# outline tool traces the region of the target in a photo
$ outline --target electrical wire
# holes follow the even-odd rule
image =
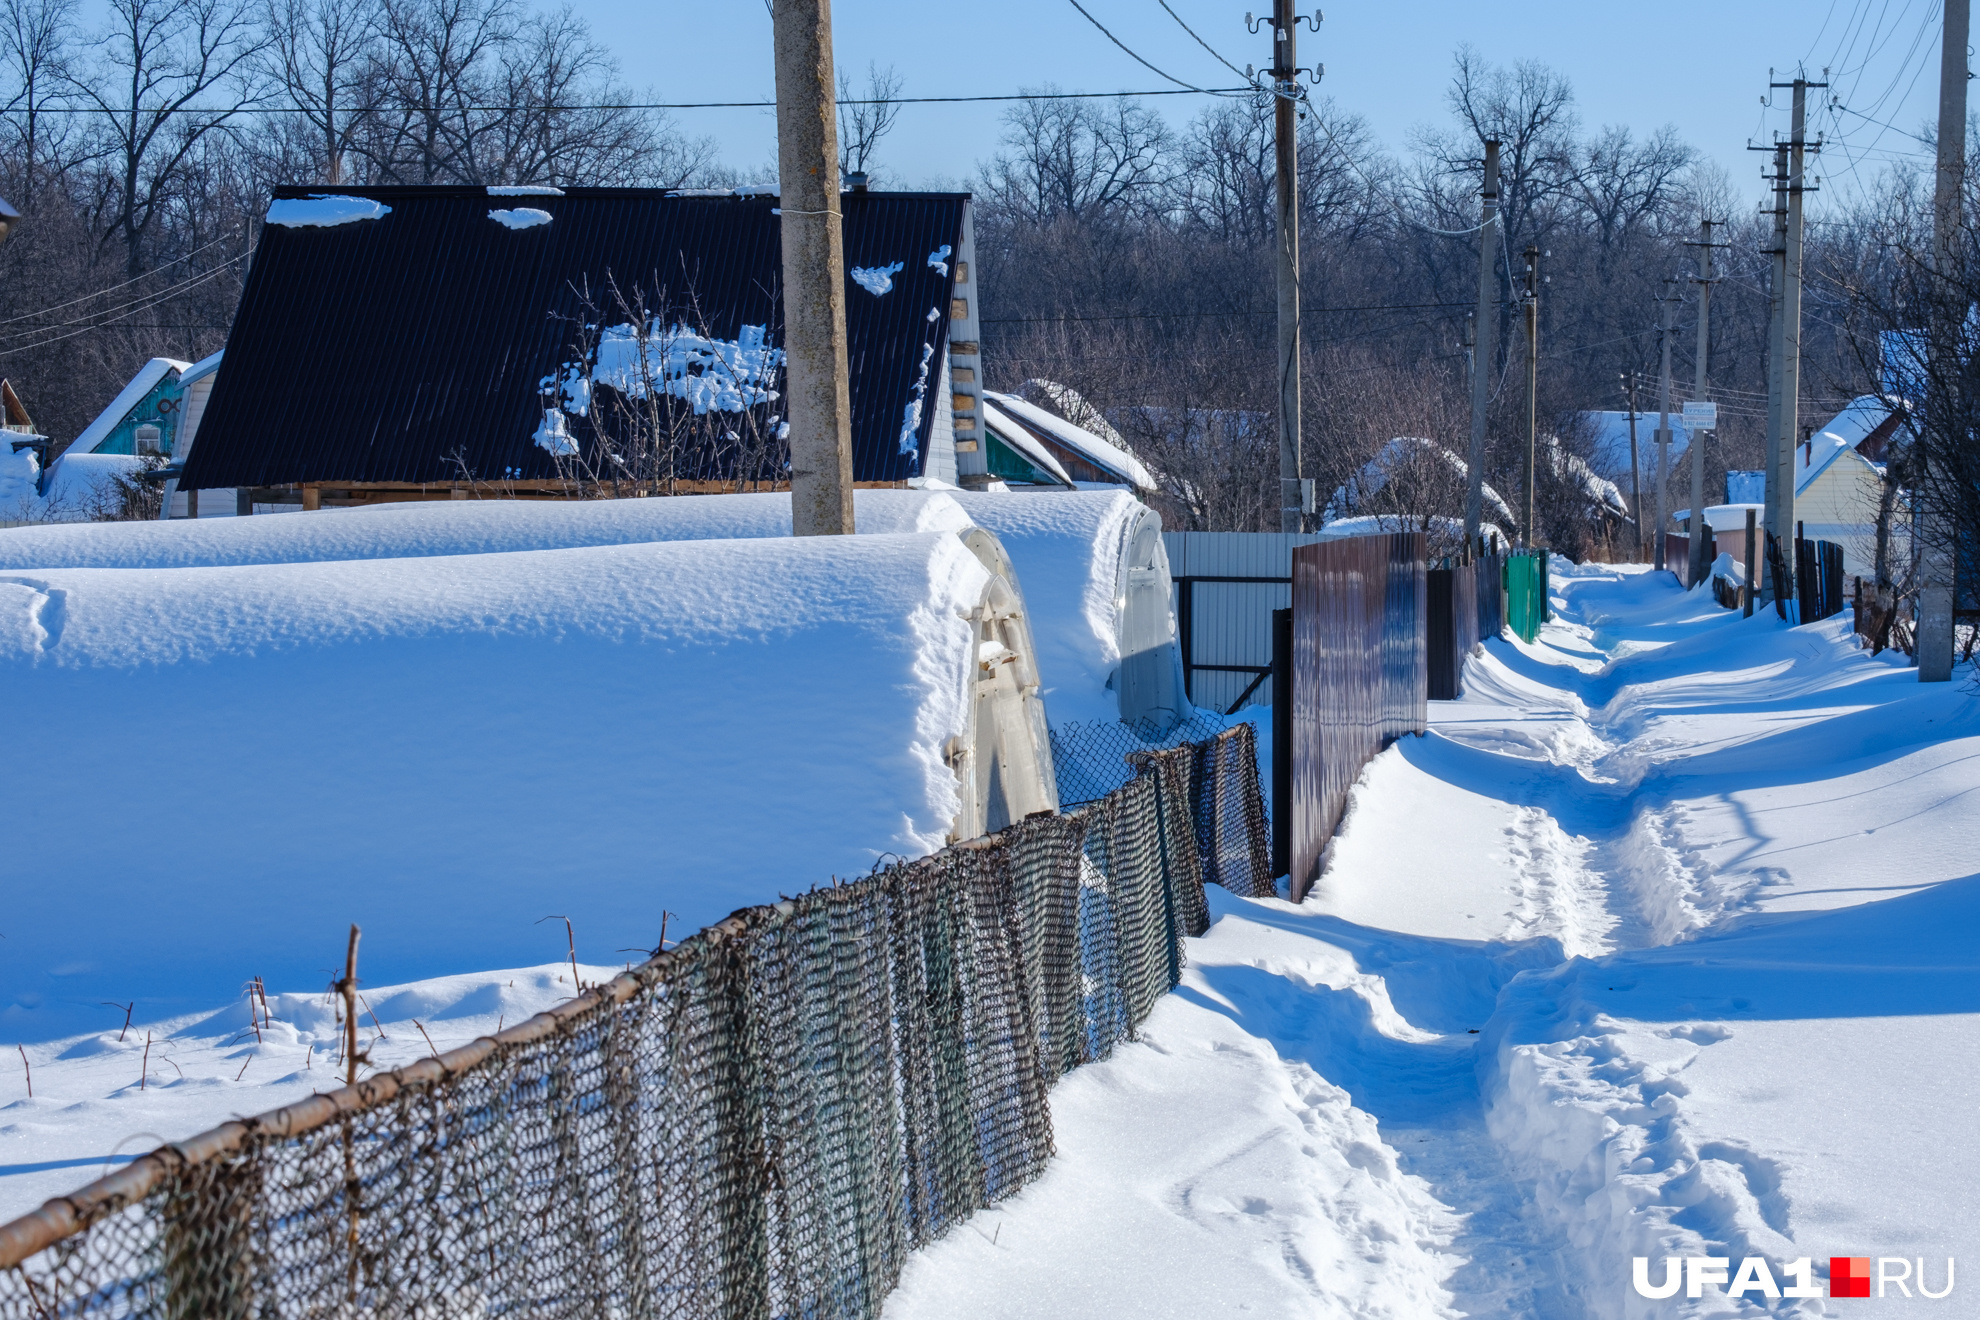
[[[1062,316],[986,318],[981,324],[1049,324],[1067,322],[1111,322],[1133,320],[1195,320],[1277,316],[1276,308],[1222,312],[1141,313]],[[1463,308],[1471,308],[1475,304],[1468,301],[1413,304],[1356,306],[1346,307],[1318,306],[1307,308],[1302,312],[1325,313],[1373,312]]]
[[[1217,94],[1174,77],[1145,59],[1118,38],[1077,0],[1067,1],[1115,45],[1134,60],[1166,80],[1192,92],[1207,94]]]
[[[130,310],[96,323],[82,326],[45,340],[16,346],[0,350],[0,358],[41,349],[77,336],[99,330],[129,319],[153,307],[162,305],[206,282],[218,277],[226,268],[222,265],[213,269],[181,286],[173,293],[141,305],[133,306]]]
[[[17,339],[88,322],[98,317],[130,307],[142,308],[142,304],[156,305],[156,301],[166,300],[182,290],[207,279],[250,254],[244,252],[222,262],[210,270],[165,288],[141,295],[135,299],[67,320],[29,327],[3,335],[0,339]]]
[[[1167,0],[1158,0],[1159,4],[1176,22],[1189,35],[1210,54],[1233,73],[1252,81],[1253,75],[1245,71],[1241,71],[1212,47],[1185,22],[1169,4]]]
[[[983,103],[1046,100],[1107,99],[1201,94],[1227,96],[1247,94],[1253,87],[1201,88],[1182,83],[1179,88],[1105,92],[1049,92],[1008,94],[837,99],[838,106]],[[772,109],[778,104],[772,100],[681,103],[596,103],[565,105],[476,105],[439,107],[396,105],[388,108],[395,112],[427,113],[432,112],[509,114],[526,112],[563,113],[600,110],[631,111],[743,108]],[[272,114],[313,113],[307,107],[261,106],[239,111],[188,107],[179,114]],[[43,107],[37,114],[129,114],[129,107],[102,109],[95,107]]]
[[[144,280],[171,266],[187,260],[235,236],[229,235],[215,239],[199,248],[166,262],[156,270],[65,302],[0,321],[0,327],[46,315],[113,292]]]

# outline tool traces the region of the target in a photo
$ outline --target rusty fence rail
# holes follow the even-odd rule
[[[1182,973],[1184,937],[1206,929],[1205,879],[1246,894],[1272,892],[1251,728],[1242,724],[1203,742],[1135,756],[1135,777],[1100,800],[853,881],[739,913],[566,1004],[488,1039],[157,1150],[110,1176],[0,1228],[0,1320],[100,1317],[241,1320],[281,1317],[873,1317],[910,1252],[1039,1175],[1054,1149],[1046,1090],[1057,1077],[1125,1041]]]

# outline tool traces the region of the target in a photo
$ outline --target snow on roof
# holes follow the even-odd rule
[[[1054,456],[1027,431],[986,399],[981,403],[984,428],[1040,470],[1070,486],[1073,480]]]
[[[866,267],[854,267],[848,270],[849,277],[857,284],[875,297],[883,296],[892,290],[893,277],[904,269],[905,263],[898,260],[884,266]]]
[[[488,218],[512,230],[522,230],[551,223],[553,217],[549,212],[536,208],[516,208],[512,209],[491,209],[488,213]]]
[[[1469,463],[1438,442],[1422,437],[1393,437],[1344,485],[1335,489],[1323,511],[1323,522],[1329,524],[1350,520],[1357,510],[1386,486],[1396,466],[1421,456],[1448,468],[1459,481],[1468,481]],[[1488,511],[1502,518],[1510,525],[1514,520],[1509,506],[1489,483],[1481,483],[1483,502]]]
[[[135,406],[162,380],[171,373],[184,373],[192,364],[181,360],[158,357],[149,360],[68,448],[72,452],[89,453],[105,440]]]
[[[188,385],[216,371],[219,367],[224,356],[224,349],[215,352],[181,370],[179,382],[183,385]]]
[[[1071,386],[1045,378],[1029,378],[1019,391],[1021,397],[1032,394],[1043,394],[1057,412],[1075,425],[1096,435],[1104,441],[1132,455],[1132,447],[1100,411]]]
[[[1424,519],[1418,516],[1398,515],[1362,515],[1345,518],[1323,525],[1315,535],[1319,540],[1326,541],[1424,530]],[[1428,518],[1430,528],[1443,539],[1463,542],[1464,519],[1438,515]],[[1485,520],[1480,527],[1481,533],[1489,537],[1495,535],[1501,545],[1512,545],[1512,539],[1499,525]]]
[[[1550,435],[1543,438],[1550,455],[1550,462],[1556,477],[1573,483],[1597,506],[1622,518],[1631,516],[1628,504],[1618,486],[1600,475],[1585,461],[1565,448],[1558,436]]]
[[[326,227],[378,219],[390,213],[392,208],[374,200],[358,196],[317,194],[306,198],[275,199],[265,216],[265,223],[286,227]]]
[[[985,390],[984,395],[1013,419],[1040,430],[1087,461],[1122,478],[1142,490],[1156,490],[1156,481],[1150,472],[1124,448],[1111,443],[1090,431],[1074,425],[1016,396]]]
[[[53,519],[81,520],[93,516],[100,505],[114,499],[114,484],[118,477],[144,467],[144,459],[133,455],[81,453],[71,451],[60,456],[49,471],[41,499],[43,516]],[[37,529],[16,529],[30,532]]]
[[[1891,418],[1894,408],[1889,401],[1874,395],[1857,396],[1819,430],[1811,433],[1809,441],[1795,450],[1796,494],[1803,491],[1846,454],[1875,471],[1881,470],[1857,449],[1870,435]]]
[[[1626,480],[1630,473],[1629,412],[1625,411],[1591,411],[1583,414],[1594,426],[1594,445],[1590,465],[1597,475],[1605,478]],[[1654,479],[1657,458],[1654,437],[1659,413],[1639,411],[1636,415],[1638,458],[1645,481]],[[1668,453],[1669,462],[1674,466],[1679,455],[1687,451],[1690,436],[1677,411],[1669,414],[1672,437]]]
[[[1119,719],[1118,700],[1106,687],[1121,659],[1119,640],[1123,603],[1118,594],[1122,560],[1138,518],[1159,516],[1117,486],[1108,490],[1070,492],[1035,490],[999,494],[968,492],[949,494],[974,524],[996,536],[1009,556],[1025,601],[1050,721],[1056,726],[1072,720]]]
[[[790,496],[782,493],[735,494],[568,502],[487,500],[408,502],[312,513],[235,519],[188,519],[12,529],[0,537],[0,569],[76,567],[161,568],[433,557],[653,542],[788,536],[791,528]],[[955,500],[939,494],[890,490],[862,490],[855,493],[856,527],[871,533],[959,532],[972,524]]]
[[[868,870],[887,853],[916,857],[941,845],[959,802],[943,744],[966,729],[975,654],[967,619],[991,579],[960,537],[944,533],[644,544],[431,558],[176,569],[51,569],[0,585],[0,685],[9,693],[8,754],[34,770],[36,800],[67,809],[8,837],[8,928],[37,932],[0,960],[0,1021],[13,1039],[45,1039],[94,1026],[113,991],[158,1018],[231,999],[248,956],[273,985],[317,985],[353,920],[363,926],[366,979],[378,982],[544,961],[550,911],[570,916],[583,951],[654,946],[666,910],[672,930],[689,932],[738,908]],[[364,522],[349,514],[237,520],[241,523]]]

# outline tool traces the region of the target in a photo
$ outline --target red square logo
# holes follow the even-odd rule
[[[1866,1257],[1831,1257],[1830,1262],[1830,1297],[1835,1298],[1870,1298],[1870,1275],[1871,1259]]]

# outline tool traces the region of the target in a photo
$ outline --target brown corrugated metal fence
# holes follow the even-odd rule
[[[1345,813],[1349,791],[1364,765],[1398,737],[1426,729],[1428,693],[1428,592],[1424,538],[1419,532],[1336,540],[1297,548],[1293,553],[1293,753],[1290,779],[1291,895],[1299,901],[1319,875],[1328,842]]]

